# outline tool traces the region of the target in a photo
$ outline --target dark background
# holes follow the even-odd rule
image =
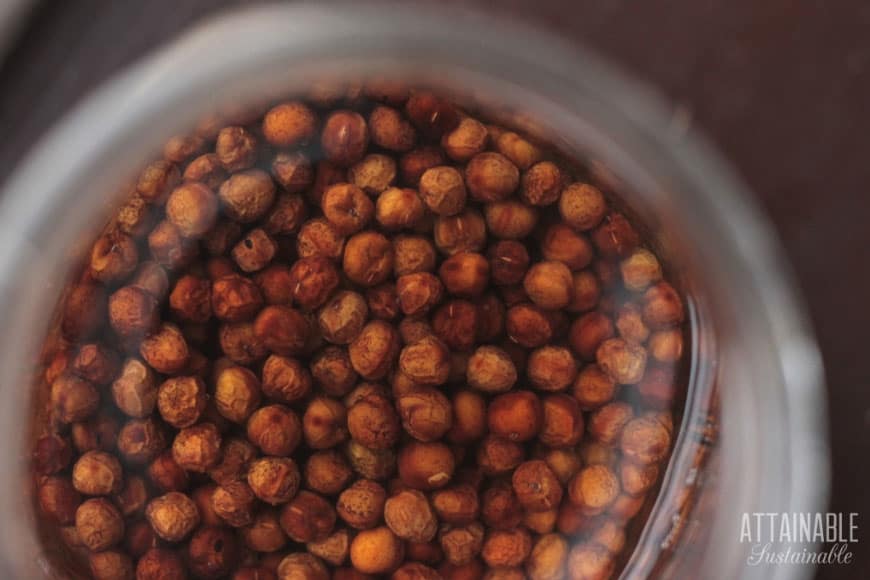
[[[870,453],[870,365],[867,350],[870,327],[870,250],[870,204],[866,192],[870,179],[870,2],[859,0],[581,0],[490,1],[477,3],[496,13],[509,13],[543,24],[564,37],[588,44],[652,85],[690,114],[694,125],[710,137],[753,189],[776,227],[804,293],[826,364],[834,473],[831,510],[869,515]],[[6,177],[34,141],[75,101],[120,68],[220,6],[249,4],[242,0],[150,0],[144,3],[109,0],[73,0],[38,3],[21,27],[0,70],[0,180]],[[819,579],[870,577],[870,536],[860,533],[853,565],[821,569]],[[859,530],[866,530],[870,522],[859,517]]]

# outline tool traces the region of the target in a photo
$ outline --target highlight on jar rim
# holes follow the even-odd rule
[[[656,98],[589,54],[524,25],[462,10],[367,5],[346,7],[270,6],[225,14],[199,26],[112,81],[75,109],[20,166],[2,198],[0,319],[11,331],[0,346],[4,403],[0,424],[9,456],[22,457],[16,472],[0,474],[11,493],[0,497],[10,523],[0,525],[1,564],[10,577],[177,578],[528,578],[532,580],[700,576],[798,578],[811,569],[748,565],[742,525],[745,514],[820,512],[827,498],[827,473],[820,363],[775,243],[740,186],[698,135],[674,133]],[[815,539],[784,543],[812,547]]]

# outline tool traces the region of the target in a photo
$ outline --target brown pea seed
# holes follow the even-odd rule
[[[321,541],[310,542],[305,546],[309,553],[322,559],[328,563],[334,566],[343,564],[347,558],[351,539],[347,529],[340,529]]]
[[[373,394],[364,397],[349,408],[347,415],[347,423],[349,432],[352,438],[367,447],[374,449],[390,449],[398,439],[400,432],[399,418],[396,414],[390,401],[385,397]]]
[[[88,451],[79,457],[73,467],[72,476],[72,483],[76,490],[85,495],[110,495],[120,492],[123,486],[123,472],[120,462],[111,454],[100,451]]]
[[[643,298],[643,313],[644,321],[652,327],[659,328],[672,326],[682,322],[684,315],[682,301],[675,289],[666,282],[659,282],[645,292]]]
[[[540,441],[546,445],[553,447],[572,446],[579,442],[583,433],[584,423],[579,404],[572,396],[561,394],[547,396],[543,401],[542,406],[543,417],[541,430],[539,434]]]
[[[656,360],[663,363],[675,363],[681,358],[683,350],[682,332],[678,329],[669,329],[655,332],[650,337],[648,346],[650,355]]]
[[[228,528],[207,526],[200,528],[193,533],[187,548],[187,560],[188,566],[194,577],[211,578],[218,578],[226,575],[238,565],[239,553],[236,537]]]
[[[275,305],[264,307],[253,322],[253,332],[267,350],[282,356],[291,356],[301,353],[304,348],[309,337],[310,325],[307,319],[298,311],[290,307]]]
[[[574,504],[587,510],[591,513],[598,513],[614,501],[620,492],[620,487],[618,477],[609,467],[602,465],[591,465],[580,471],[569,484],[569,497]]]
[[[290,456],[302,440],[301,423],[294,411],[282,405],[269,405],[257,409],[248,419],[246,428],[248,439],[268,455],[281,456]]]
[[[334,496],[342,491],[353,477],[353,470],[341,452],[333,449],[314,452],[310,455],[303,470],[305,484],[308,489],[327,496]]]
[[[471,485],[461,484],[456,486],[435,491],[432,495],[432,505],[439,519],[448,524],[458,526],[472,524],[480,515],[480,505],[477,491]]]
[[[462,566],[471,562],[479,555],[483,547],[484,527],[478,523],[473,523],[467,526],[446,528],[440,535],[440,543],[447,561],[451,564],[457,566]]]
[[[537,539],[526,563],[526,572],[531,580],[563,580],[566,576],[565,568],[569,550],[569,546],[565,538],[558,534],[549,533]]]
[[[503,155],[512,161],[518,167],[523,170],[526,170],[541,159],[542,153],[538,147],[526,139],[511,131],[507,131],[500,134],[496,140],[496,149]]]
[[[304,543],[326,539],[334,527],[336,514],[330,502],[317,494],[307,491],[300,491],[290,502],[285,505],[281,512],[280,519],[281,527],[291,540]]]
[[[572,393],[583,409],[588,410],[598,407],[612,400],[616,391],[616,383],[610,376],[596,365],[588,365],[580,371],[574,383]]]
[[[452,104],[428,91],[413,91],[405,104],[405,112],[413,124],[423,133],[433,139],[439,139],[446,133],[453,130],[459,123],[461,119],[457,110]]]
[[[557,310],[565,307],[570,303],[573,281],[570,270],[561,262],[545,261],[534,264],[528,271],[523,282],[525,291],[531,300],[542,308],[550,310]]]
[[[206,386],[202,379],[192,376],[170,378],[159,386],[157,401],[157,406],[161,416],[167,423],[179,429],[190,426],[197,422],[205,409],[207,398]]]
[[[321,134],[321,145],[327,159],[341,166],[350,166],[362,159],[369,142],[369,129],[364,118],[357,113],[351,111],[343,110],[334,112],[326,119]]]
[[[496,530],[489,533],[485,539],[481,554],[484,561],[491,567],[506,566],[504,567],[519,566],[528,558],[532,548],[532,541],[528,532],[519,528],[514,530]]]
[[[609,258],[626,257],[640,244],[640,238],[637,232],[625,216],[619,213],[613,212],[604,217],[600,224],[592,233],[593,241],[601,254]],[[593,201],[597,196],[592,188],[578,189],[579,196],[587,208],[595,208],[592,212],[583,215],[583,225],[587,225],[596,218],[600,210],[598,201]]]
[[[375,529],[361,531],[353,540],[350,547],[350,558],[354,568],[364,573],[373,574],[380,574],[389,573],[399,566],[404,556],[404,547],[401,541],[388,527],[384,526]]]
[[[111,232],[100,237],[93,246],[90,257],[90,273],[95,279],[106,283],[110,283],[122,280],[134,272],[138,262],[138,252],[134,240],[128,236],[119,232]]]
[[[628,422],[623,429],[620,442],[621,448],[626,457],[639,464],[649,464],[660,461],[667,455],[671,441],[670,433],[663,424],[651,417],[638,417]]]
[[[552,337],[554,331],[552,322],[545,312],[533,304],[522,303],[511,307],[507,311],[505,324],[507,333],[510,339],[516,343],[526,348],[535,348],[545,345]]]
[[[186,567],[180,555],[173,551],[165,548],[153,547],[143,554],[137,563],[136,568],[136,580],[183,580],[187,574]]]
[[[242,529],[241,533],[245,544],[248,548],[257,552],[262,552],[267,554],[276,552],[282,549],[287,543],[287,538],[280,526],[278,513],[272,510],[260,511],[254,518],[252,524]]]
[[[89,550],[96,552],[101,551],[116,545],[123,539],[124,529],[124,521],[118,510],[109,500],[102,498],[92,498],[79,505],[75,514],[75,527],[81,541]]]
[[[525,442],[535,437],[540,429],[543,418],[543,411],[538,397],[530,391],[514,391],[509,393],[498,395],[490,402],[488,410],[488,423],[490,432],[498,436],[517,442]]]
[[[177,542],[182,540],[186,537],[198,526],[200,519],[198,510],[195,503],[185,494],[178,492],[171,492],[151,500],[146,509],[146,516],[156,534],[161,538],[170,542]]]
[[[549,161],[543,161],[533,165],[523,174],[521,183],[520,194],[524,201],[532,205],[543,206],[552,204],[560,199],[563,177],[557,165]]]
[[[256,454],[254,446],[244,438],[232,437],[223,441],[221,446],[219,462],[207,471],[210,478],[219,484],[223,484],[243,478],[245,473]]]
[[[434,538],[438,527],[438,521],[426,496],[415,490],[405,490],[387,499],[384,508],[384,516],[387,526],[398,536],[403,539],[415,542],[427,542]]]
[[[394,264],[394,274],[397,278],[401,276],[418,272],[434,272],[436,259],[435,250],[431,242],[426,238],[419,236],[398,235],[393,240]]]
[[[448,293],[462,297],[477,297],[482,294],[488,282],[489,276],[489,265],[485,257],[477,253],[471,252],[461,252],[451,256],[443,262],[439,270],[439,275]]]
[[[162,492],[179,491],[183,491],[189,486],[189,479],[185,470],[175,462],[170,451],[165,451],[155,458],[149,465],[147,471],[148,477],[152,484]]]
[[[374,215],[375,207],[370,198],[358,186],[348,183],[338,183],[327,188],[324,192],[321,202],[321,206],[325,217],[341,235],[349,235],[360,231],[370,222]]]
[[[68,439],[64,438],[59,435],[52,433],[40,437],[37,441],[34,447],[33,456],[34,471],[38,474],[43,475],[50,475],[59,472],[69,465],[73,457],[73,450]]]
[[[399,352],[399,337],[394,327],[386,322],[376,320],[368,323],[354,340],[349,344],[349,354],[351,363],[355,371],[365,378],[371,380],[377,380],[386,376]]]
[[[234,172],[249,168],[253,165],[256,159],[256,139],[244,127],[234,126],[222,128],[217,136],[215,147],[215,153],[226,171]]]
[[[447,434],[447,439],[454,443],[469,443],[484,436],[486,429],[486,403],[482,396],[472,391],[464,390],[454,394],[452,400],[452,425]]]
[[[385,281],[392,272],[393,264],[393,251],[392,246],[388,239],[381,234],[373,231],[363,231],[350,238],[346,245],[343,260],[343,269],[348,278],[353,282],[365,287],[372,287]]]
[[[465,177],[472,198],[477,201],[484,202],[500,201],[514,192],[519,184],[519,172],[516,166],[505,157],[497,153],[491,152],[483,152],[474,156],[467,164]]]
[[[559,200],[559,211],[565,222],[575,229],[582,231],[593,229],[602,219],[606,210],[606,202],[601,192],[590,184],[574,183],[565,188],[561,193]]]
[[[246,368],[237,366],[231,366],[224,369],[218,374],[215,384],[213,397],[218,411],[225,418],[236,423],[243,423],[260,404],[260,383],[255,374]]]
[[[600,368],[611,376],[618,384],[633,384],[639,382],[642,378],[646,367],[647,353],[644,348],[617,338],[613,338],[603,341],[596,350],[596,359]]]
[[[449,375],[449,352],[444,344],[434,336],[426,336],[417,342],[403,348],[399,357],[399,368],[419,385],[437,386],[445,383]]]
[[[539,216],[538,212],[535,208],[516,200],[509,199],[487,203],[484,210],[487,229],[494,237],[511,240],[519,240],[527,237],[532,233],[538,222]]]
[[[411,488],[427,491],[444,487],[451,480],[455,467],[455,460],[453,454],[447,446],[441,443],[410,442],[400,449],[398,460],[399,478]]]
[[[519,465],[512,475],[512,482],[514,490],[519,501],[526,510],[531,512],[551,510],[561,503],[563,490],[560,483],[553,472],[545,462],[540,460],[532,460]]]
[[[109,321],[113,330],[123,339],[138,339],[155,329],[159,323],[159,314],[157,301],[150,293],[143,289],[135,286],[127,286],[119,289],[109,297],[108,307]]]
[[[120,551],[109,550],[88,555],[88,561],[92,576],[96,580],[110,580],[120,578],[133,578],[133,565],[130,557]]]
[[[489,435],[479,444],[477,459],[484,472],[489,475],[496,475],[508,473],[519,465],[523,460],[525,452],[520,444],[511,440],[493,435]]]
[[[212,506],[216,514],[229,526],[238,528],[250,525],[253,521],[253,505],[256,497],[247,482],[235,481],[218,486],[212,494]]]
[[[141,419],[131,419],[122,427],[117,437],[117,449],[127,462],[140,465],[148,462],[158,455],[165,447],[167,443],[166,436],[161,426],[152,416]]]
[[[338,514],[347,524],[356,529],[367,529],[375,526],[381,517],[386,499],[386,493],[382,486],[371,480],[361,479],[354,483],[340,494],[336,506]]]
[[[86,282],[76,285],[71,289],[63,305],[61,328],[63,336],[71,340],[81,340],[93,334],[102,325],[102,319],[99,315],[105,307],[107,297],[105,289],[102,285],[90,282]],[[111,324],[114,317],[110,307],[109,314],[109,320]]]
[[[409,186],[417,187],[422,176],[428,169],[443,165],[445,161],[445,157],[441,149],[437,147],[425,146],[405,153],[399,160],[399,169],[402,183]]]
[[[241,270],[248,273],[256,272],[266,267],[274,258],[278,248],[274,240],[263,229],[257,228],[248,232],[233,248],[231,252],[232,258]]]
[[[594,360],[596,356],[596,351],[602,343],[614,335],[613,323],[605,314],[599,311],[592,311],[575,320],[569,331],[569,343],[572,349],[584,360]]]
[[[440,439],[452,426],[452,409],[450,401],[444,394],[434,388],[419,388],[399,397],[395,403],[404,428],[406,432],[419,441],[428,442]]]
[[[217,189],[226,178],[226,173],[220,163],[218,156],[213,153],[206,153],[194,159],[188,164],[183,173],[182,177],[185,182],[199,182],[213,190]]]
[[[332,346],[325,348],[316,355],[310,365],[311,373],[314,383],[328,395],[339,397],[348,393],[356,383],[358,376],[352,366],[348,352],[345,348]]]
[[[143,170],[138,179],[136,189],[140,196],[148,202],[154,204],[162,203],[173,189],[180,179],[180,173],[178,167],[174,164],[165,160],[159,160],[150,164]]]
[[[371,113],[369,119],[369,126],[372,142],[381,147],[392,151],[403,152],[408,151],[413,148],[416,140],[416,132],[413,126],[401,116],[398,111],[390,107],[378,106]]]
[[[326,258],[322,257],[301,258],[295,262],[290,271],[290,282],[294,301],[305,310],[315,310],[324,304],[339,285],[339,274],[334,264]]]
[[[398,230],[413,227],[421,221],[425,214],[425,207],[417,192],[414,189],[391,187],[381,192],[377,199],[375,217],[378,223],[387,230]]]
[[[268,111],[263,118],[262,130],[265,138],[271,145],[278,147],[289,147],[298,143],[307,141],[315,135],[317,119],[315,113],[307,106],[300,102],[293,101],[280,104]]]
[[[478,348],[470,358],[468,363],[467,378],[469,385],[484,392],[493,393],[508,391],[514,385],[517,379],[517,370],[509,355],[502,349],[491,346],[483,346]]]
[[[470,117],[464,117],[453,130],[442,137],[441,144],[444,151],[453,161],[464,162],[469,160],[477,154],[483,151],[487,144],[488,134],[485,125]]]
[[[70,525],[75,523],[76,512],[82,501],[81,495],[77,492],[68,478],[57,476],[53,476],[42,480],[37,490],[37,500],[42,514],[51,521],[60,525]]]
[[[397,171],[396,163],[391,156],[377,154],[370,154],[354,165],[348,171],[348,180],[355,185],[370,195],[377,195],[388,189],[395,182]]]
[[[494,283],[503,286],[507,286],[521,283],[526,274],[530,263],[530,258],[526,246],[519,242],[510,240],[503,240],[490,247],[487,253],[489,260],[491,275]]]
[[[181,429],[174,439],[172,446],[173,457],[177,463],[187,471],[206,472],[219,461],[221,450],[220,446],[221,440],[220,433],[212,423],[201,423],[190,427]]]
[[[613,573],[614,563],[612,557],[605,548],[597,544],[589,542],[582,542],[572,547],[568,556],[568,568],[575,571],[583,578],[607,578]]]
[[[183,236],[189,238],[201,236],[207,232],[215,225],[218,215],[218,200],[214,193],[204,184],[196,182],[185,182],[171,192],[166,204],[166,215],[168,220],[175,225]]]
[[[143,359],[157,372],[165,374],[174,374],[184,370],[189,360],[190,352],[184,335],[178,327],[172,324],[164,323],[154,333],[143,339],[140,345],[139,352]]]
[[[100,399],[99,392],[90,382],[70,374],[61,374],[52,384],[50,390],[50,403],[52,411],[58,420],[64,423],[71,423],[86,419],[95,413],[98,407]]]

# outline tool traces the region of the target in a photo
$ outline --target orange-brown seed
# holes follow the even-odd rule
[[[306,142],[315,135],[317,119],[315,113],[305,104],[296,101],[292,101],[279,104],[268,111],[263,118],[262,131],[267,142],[276,147],[287,147]]]
[[[392,274],[393,264],[393,250],[392,245],[388,239],[380,233],[372,231],[363,231],[355,235],[348,240],[345,248],[343,260],[343,269],[348,278],[355,283],[367,287],[375,286],[385,281]]]
[[[399,476],[403,482],[411,488],[428,491],[443,487],[448,484],[453,475],[455,467],[455,460],[453,454],[447,446],[441,443],[425,443],[416,441],[408,443],[401,448],[398,458],[398,466]]]
[[[557,477],[545,462],[541,460],[533,460],[520,464],[512,475],[512,483],[517,498],[524,509],[531,512],[551,510],[559,506],[562,499],[563,490]]]
[[[208,186],[197,182],[186,182],[173,190],[166,203],[166,215],[168,220],[175,225],[184,237],[191,238],[203,235],[215,225],[218,215],[218,199]]]
[[[496,530],[489,532],[484,542],[481,554],[482,558],[489,566],[496,567],[503,566],[507,567],[520,566],[528,557],[532,548],[532,542],[530,534],[522,528],[511,530]]]
[[[541,428],[543,413],[540,401],[536,395],[529,391],[517,391],[499,395],[490,402],[488,410],[488,423],[490,431],[494,434],[512,441],[525,442],[535,437]]]
[[[302,440],[301,423],[294,411],[282,405],[269,405],[258,409],[249,417],[246,428],[248,439],[258,447],[264,454],[279,456],[290,456]]]
[[[399,566],[404,557],[404,547],[402,541],[386,526],[360,532],[353,540],[350,547],[350,558],[354,568],[361,572],[369,574],[384,574],[392,571]]]
[[[519,184],[519,169],[505,157],[497,153],[491,152],[484,152],[476,155],[471,159],[466,167],[466,181],[471,195],[476,201],[485,202],[499,201],[504,199],[514,192]]]
[[[573,183],[563,190],[559,199],[559,211],[564,221],[573,228],[582,231],[594,228],[603,218],[607,208],[603,194],[598,189],[591,185],[582,183]]]

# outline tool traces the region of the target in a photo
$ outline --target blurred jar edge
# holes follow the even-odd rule
[[[57,577],[37,540],[29,492],[27,443],[35,360],[78,246],[113,207],[105,192],[115,191],[168,137],[228,103],[257,103],[270,96],[303,91],[314,82],[383,77],[444,89],[503,113],[516,128],[533,132],[588,163],[600,179],[608,180],[645,223],[676,269],[691,300],[694,349],[689,394],[676,447],[652,513],[622,577],[703,575],[717,577],[795,579],[812,575],[811,566],[746,566],[747,546],[740,544],[740,515],[755,512],[816,512],[825,509],[829,484],[826,413],[821,362],[782,251],[742,185],[705,142],[651,92],[588,53],[533,28],[490,15],[456,8],[354,3],[341,6],[267,6],[226,13],[197,26],[175,42],[128,69],[79,104],[32,150],[7,183],[0,202],[0,357],[0,428],[3,456],[16,464],[0,472],[4,493],[0,498],[0,570],[4,577]]]

